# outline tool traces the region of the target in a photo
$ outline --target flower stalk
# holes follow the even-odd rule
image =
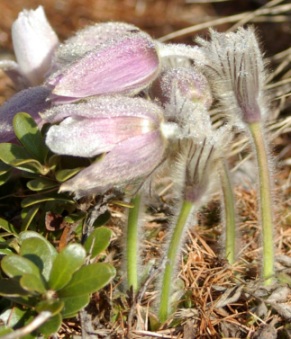
[[[267,147],[264,138],[264,134],[262,124],[258,122],[259,123],[251,123],[248,125],[253,141],[256,152],[258,168],[260,200],[260,215],[262,227],[263,256],[263,263],[262,276],[265,285],[269,285],[273,283],[274,269],[274,254],[273,231],[272,199],[272,188],[269,168],[268,153]]]
[[[131,201],[132,208],[129,208],[127,229],[126,244],[127,278],[127,284],[129,288],[132,288],[134,293],[136,293],[138,289],[138,243],[139,245],[138,236],[138,228],[140,212],[141,202],[141,197],[138,193]]]
[[[236,221],[235,204],[235,200],[228,168],[225,160],[223,158],[221,161],[221,166],[220,177],[222,190],[223,202],[224,206],[223,206],[225,229],[225,255],[230,265],[234,264],[236,257]]]
[[[192,215],[195,210],[195,206],[192,202],[185,200],[182,205],[170,242],[168,246],[168,250],[165,258],[166,262],[162,282],[159,311],[158,317],[161,322],[165,322],[169,316],[170,308],[170,297],[173,274],[175,269],[176,264],[176,260],[179,250],[182,239],[182,237]]]

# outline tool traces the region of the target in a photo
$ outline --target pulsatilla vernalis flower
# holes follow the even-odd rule
[[[75,101],[89,96],[114,94],[133,95],[145,88],[152,82],[157,75],[159,70],[159,58],[156,50],[154,41],[145,33],[137,29],[133,29],[129,30],[125,24],[125,28],[114,38],[108,39],[105,44],[104,39],[90,39],[91,43],[97,41],[94,48],[83,43],[83,39],[79,39],[75,38],[72,43],[72,47],[77,45],[77,51],[72,62],[62,67],[51,75],[47,80],[47,84],[52,90],[51,100],[58,104]],[[69,53],[60,51],[59,56],[59,60],[65,59]],[[113,36],[114,24],[113,27],[107,35]],[[66,49],[71,45],[69,41]]]
[[[262,56],[253,28],[244,29],[240,27],[237,32],[225,33],[219,33],[213,30],[210,30],[211,41],[208,42],[202,39],[197,39],[197,41],[202,47],[203,56],[198,63],[207,76],[217,96],[220,100],[223,106],[234,111],[239,110],[238,114],[240,119],[246,123],[259,122],[265,106],[263,97],[264,73],[264,65]]]
[[[111,188],[123,188],[126,184],[148,176],[163,160],[167,142],[164,132],[163,111],[153,103],[141,98],[113,97],[102,97],[98,98],[92,98],[86,101],[75,104],[56,106],[44,114],[43,118],[50,122],[63,121],[58,125],[52,126],[47,133],[46,144],[56,153],[85,157],[92,157],[107,152],[109,152],[61,186],[60,191],[72,191],[77,197],[97,193],[101,193]]]
[[[47,20],[42,6],[40,6],[35,10],[23,10],[20,14],[12,26],[12,40],[17,63],[10,60],[5,60],[0,62],[0,67],[11,77],[18,89],[41,84],[51,64],[52,56],[59,42],[58,38],[54,31]]]

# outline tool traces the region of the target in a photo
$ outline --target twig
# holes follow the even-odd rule
[[[7,334],[3,336],[1,336],[1,339],[17,339],[22,337],[31,333],[47,321],[52,315],[52,313],[48,311],[43,311],[36,316],[33,321],[26,326],[16,330],[12,333]]]

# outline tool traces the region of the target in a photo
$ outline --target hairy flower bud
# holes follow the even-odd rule
[[[114,94],[134,95],[147,86],[155,79],[159,69],[159,58],[153,41],[147,34],[140,31],[128,33],[118,39],[111,39],[105,44],[100,44],[72,62],[51,75],[47,81],[47,85],[52,89],[51,101],[52,99],[56,104],[75,101],[83,98],[95,95]]]
[[[161,103],[165,104],[171,102],[175,102],[179,98],[183,99],[183,98],[202,105],[207,109],[211,106],[212,98],[209,86],[207,80],[203,74],[192,67],[181,67],[179,68],[173,68],[166,70],[156,79],[151,88],[151,93],[153,97],[159,99]]]
[[[209,42],[199,38],[197,42],[201,44],[202,48],[203,56],[199,61],[202,70],[207,76],[217,96],[220,100],[223,106],[234,111],[238,109],[238,113],[241,120],[247,123],[259,122],[261,119],[261,115],[264,111],[263,87],[264,83],[264,67],[263,60],[255,34],[252,28],[245,29],[240,27],[237,32],[225,33],[219,33],[210,29],[211,41]]]
[[[44,77],[50,66],[53,53],[59,42],[57,36],[48,22],[42,6],[40,6],[35,10],[24,10],[20,12],[18,17],[12,26],[12,40],[17,63],[9,62],[3,62],[0,66],[2,68],[12,77],[18,87],[29,86],[34,86],[42,83]],[[17,78],[24,78],[21,80]],[[18,77],[16,75],[18,72]]]

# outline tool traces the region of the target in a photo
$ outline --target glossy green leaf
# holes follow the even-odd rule
[[[10,165],[16,168],[32,173],[38,173],[42,175],[46,175],[50,170],[50,168],[41,164],[38,160],[32,159],[17,159],[11,161]]]
[[[26,150],[42,163],[45,161],[48,151],[48,149],[45,143],[36,123],[29,114],[22,112],[15,114],[13,121],[13,125],[15,134]]]
[[[97,218],[93,224],[94,227],[98,227],[102,226],[108,222],[110,220],[111,216],[110,212],[108,211],[106,211],[106,212],[102,214]]]
[[[2,218],[0,218],[0,229],[3,229],[9,233],[17,234],[17,233],[13,225],[4,219]]]
[[[5,164],[10,165],[12,161],[14,161],[18,159],[30,159],[30,157],[23,147],[15,144],[9,143],[1,143],[0,146],[0,160],[2,160]]]
[[[28,258],[35,263],[35,265],[39,268],[46,280],[48,279],[52,266],[54,260],[57,255],[55,248],[51,245],[52,244],[39,234],[31,231],[30,231],[20,233],[20,239],[21,243],[20,254],[25,257]]]
[[[103,251],[109,246],[112,232],[111,231],[111,230],[105,227],[101,227],[94,229],[92,233],[90,235],[86,240],[84,244],[84,248],[85,248],[88,254],[91,254],[91,258],[95,257]]]
[[[81,245],[77,244],[70,244],[60,252],[54,260],[53,265],[49,279],[49,287],[54,290],[58,290],[62,288],[69,283],[71,279],[73,274],[85,263],[86,253],[85,249]]]
[[[39,195],[31,196],[22,200],[21,205],[22,207],[26,207],[41,203],[49,201],[57,201],[65,203],[74,204],[75,204],[75,201],[74,200],[69,198],[65,195],[57,194],[52,194],[48,195]]]
[[[44,294],[46,291],[46,289],[43,281],[40,275],[26,274],[25,274],[21,277],[20,282],[20,284],[22,288],[30,292],[36,292],[40,294]]]
[[[52,313],[52,315],[54,315],[58,313],[60,313],[64,306],[64,302],[61,300],[57,299],[53,299],[51,300],[44,300],[40,302],[36,305],[36,311],[39,313],[44,311],[48,311]]]
[[[21,212],[22,223],[21,228],[22,231],[26,231],[29,227],[30,226],[39,210],[40,206],[39,203],[38,205],[34,205],[31,207],[27,208],[23,208]]]
[[[25,296],[29,294],[27,291],[26,291],[20,286],[19,279],[15,279],[11,278],[9,279],[0,279],[0,294],[1,296],[10,297],[14,297]]]
[[[63,298],[61,299],[64,303],[64,308],[63,308],[61,313],[62,313],[63,318],[69,318],[74,317],[77,313],[78,312],[88,305],[88,304],[90,300],[90,295],[88,294],[89,295],[74,296]]]
[[[82,166],[81,168],[67,169],[60,170],[56,172],[55,176],[58,181],[61,182],[67,181],[69,179],[75,175],[81,170],[84,168]]]
[[[40,272],[39,271],[38,267],[30,260],[19,255],[15,254],[11,254],[7,256],[6,256],[2,259],[1,266],[3,270],[8,277],[14,277],[21,276],[25,274],[30,274],[38,276]]]
[[[53,187],[57,187],[58,185],[56,182],[48,179],[39,177],[39,178],[31,180],[26,184],[29,189],[33,191],[41,191],[53,188]]]
[[[43,335],[48,336],[52,334],[57,333],[61,326],[62,322],[62,317],[60,314],[56,314],[46,321],[43,325],[38,328],[37,332],[41,333]]]
[[[69,284],[64,287],[63,289],[58,292],[58,295],[63,298],[63,297],[78,296],[95,292],[103,287],[108,284],[115,275],[115,269],[110,264],[100,263],[95,263],[87,266],[83,266],[74,274]]]
[[[11,171],[9,171],[5,173],[0,175],[0,186],[6,183],[10,178],[12,174]]]

